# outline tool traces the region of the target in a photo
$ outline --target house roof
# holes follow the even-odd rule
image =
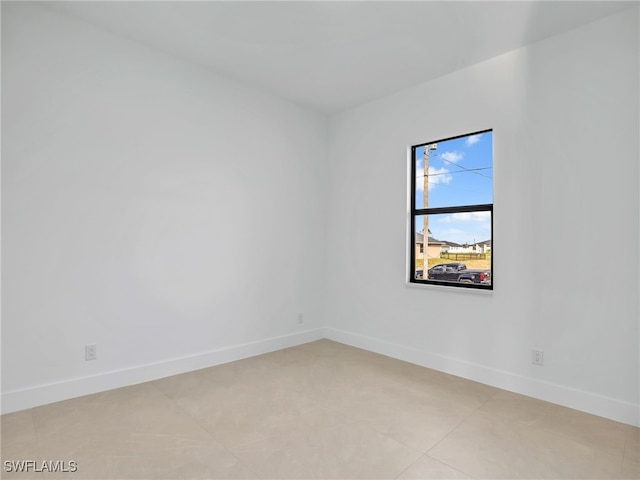
[[[449,241],[444,241],[443,244],[447,246],[453,247],[457,247],[461,246],[461,245],[455,242]]]
[[[431,237],[428,238],[428,243],[431,245],[444,245],[447,243],[445,242]]]
[[[451,243],[449,242],[443,241],[436,239],[433,237],[428,237],[428,244],[431,245],[447,245]],[[415,242],[418,243],[423,243],[424,239],[424,235],[421,233],[417,233],[416,231],[415,236]]]

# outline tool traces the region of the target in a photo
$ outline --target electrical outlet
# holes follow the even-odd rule
[[[92,360],[96,360],[97,358],[97,345],[95,344],[88,344],[86,345],[85,346],[85,360],[87,361]]]
[[[536,365],[543,366],[544,362],[544,353],[542,350],[534,349],[532,351],[532,364]]]
[[[305,323],[304,322],[303,314],[302,313],[298,313],[297,322],[299,324]]]

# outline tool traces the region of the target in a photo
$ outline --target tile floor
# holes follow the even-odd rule
[[[2,416],[2,478],[147,479],[605,479],[640,479],[639,429],[325,340],[264,355],[139,385],[78,398]],[[41,470],[45,461],[77,462],[77,472],[7,473],[6,461],[34,460]]]

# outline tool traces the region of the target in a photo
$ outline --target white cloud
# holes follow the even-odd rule
[[[438,239],[446,239],[452,241],[457,241],[452,239],[462,238],[468,236],[467,231],[462,229],[454,228],[448,228],[444,229],[438,229],[438,235],[439,233]]]
[[[430,166],[429,169],[429,185],[431,189],[438,184],[448,184],[453,180],[452,176],[448,174],[449,170],[444,167],[438,169]]]
[[[477,241],[482,241],[491,238],[491,233],[490,212],[462,212],[448,215],[434,215],[430,223],[430,227],[436,238],[447,241],[455,242],[462,245],[466,243],[471,244]]]
[[[442,218],[441,221],[444,223],[450,223],[458,221],[469,222],[482,222],[489,221],[491,217],[491,213],[488,211],[480,211],[476,212],[464,212],[454,213]]]
[[[429,173],[429,182],[428,187],[430,192],[434,187],[440,184],[448,184],[452,181],[453,177],[449,174],[449,170],[444,167],[440,168],[435,168],[430,166],[428,171]],[[423,167],[418,167],[416,170],[416,183],[417,191],[423,191],[423,179],[424,171]]]
[[[455,163],[459,161],[465,156],[461,153],[455,152],[451,152],[447,151],[449,152],[444,152],[440,157],[449,162],[454,163]]]
[[[466,146],[471,146],[478,142],[480,140],[481,134],[477,134],[467,137],[467,139],[465,141]]]

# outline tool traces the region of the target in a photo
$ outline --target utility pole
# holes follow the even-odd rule
[[[428,208],[429,173],[429,154],[430,150],[437,150],[437,144],[433,144],[429,145],[425,145],[424,154],[424,164],[423,187],[423,202],[424,200],[423,208]],[[424,214],[423,219],[423,270],[425,273],[428,268],[427,261],[429,230],[429,223],[428,216]]]

